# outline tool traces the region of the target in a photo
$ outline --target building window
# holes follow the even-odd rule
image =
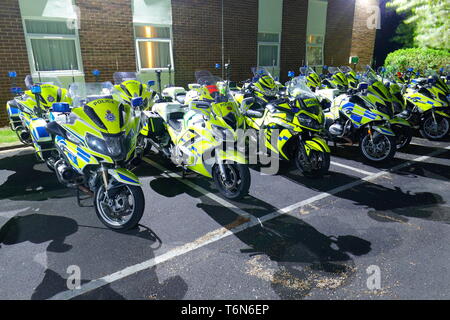
[[[323,64],[323,42],[324,36],[322,35],[309,35],[307,39],[307,43],[306,47],[307,51],[306,53],[307,61],[307,65],[312,66],[322,66]]]
[[[279,67],[280,36],[279,33],[258,33],[258,66],[267,67],[273,67],[271,66]]]
[[[163,69],[167,68],[169,64],[173,66],[172,44],[170,27],[162,26],[140,25],[136,25],[135,30],[136,45],[138,64],[139,70],[146,69]]]
[[[61,21],[24,19],[24,25],[26,41],[30,59],[31,68],[33,72],[56,72],[81,71],[81,57],[77,30],[69,28],[65,20]]]

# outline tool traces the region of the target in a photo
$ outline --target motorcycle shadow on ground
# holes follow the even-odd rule
[[[407,162],[411,163],[408,167],[395,170],[396,174],[404,175],[408,175],[412,174],[418,176],[440,180],[448,181],[450,178],[450,174],[449,165],[445,165],[435,162],[429,162],[433,160],[427,160],[423,162],[396,157],[390,161],[385,163],[372,163],[365,160],[359,155],[359,150],[354,147],[332,147],[332,152],[333,156],[349,160],[354,160],[359,161],[364,164],[380,170],[387,170]],[[438,150],[445,150],[441,147],[437,146],[428,147],[419,145],[410,145],[405,148],[397,151],[397,153],[402,153],[415,156],[415,157],[428,156],[429,154]],[[449,158],[450,150],[431,157],[431,159],[436,158],[438,162]],[[415,172],[408,173],[413,170]]]
[[[443,196],[433,192],[412,192],[405,190],[398,186],[390,187],[368,181],[365,182],[346,190],[333,194],[334,197],[352,201],[356,205],[368,209],[368,213],[371,218],[381,222],[405,222],[409,221],[407,217],[447,223],[450,221],[450,212]],[[281,165],[278,175],[296,183],[319,192],[328,192],[335,188],[345,184],[359,181],[358,177],[352,176],[339,172],[330,171],[327,176],[320,179],[312,179],[304,176],[297,170],[291,167]],[[402,175],[431,176],[424,170],[436,170],[436,166],[441,168],[441,166],[429,163],[418,163],[395,172],[396,174]],[[445,176],[440,178],[444,180]]]
[[[365,255],[371,251],[371,243],[356,235],[356,231],[347,226],[343,226],[350,234],[334,236],[329,236],[320,232],[312,226],[300,219],[290,216],[281,216],[237,233],[234,235],[245,244],[245,248],[241,249],[239,253],[246,262],[242,271],[261,280],[269,282],[275,293],[282,299],[299,299],[305,297],[313,288],[336,288],[350,282],[356,271],[355,265],[351,255]],[[161,177],[153,180],[150,184],[154,191],[166,196],[173,197],[183,193],[189,194],[201,201],[196,205],[220,225],[227,229],[232,229],[248,221],[187,186],[172,178]],[[233,202],[242,209],[257,217],[261,217],[276,210],[272,205],[254,197],[248,196],[238,202]]]
[[[16,201],[26,200],[27,201],[42,201],[53,198],[63,198],[75,195],[75,190],[63,187],[57,180],[55,174],[48,169],[44,163],[38,162],[34,153],[27,150],[23,150],[18,153],[8,157],[0,158],[0,181],[4,181],[0,186],[0,200],[5,199],[10,199]]]
[[[150,229],[142,225],[131,230],[120,232],[115,232],[106,228],[82,226],[72,219],[62,216],[39,214],[32,211],[23,213],[10,219],[0,230],[0,250],[11,250],[11,246],[22,244],[28,242],[32,244],[16,258],[21,262],[18,264],[10,263],[3,266],[3,272],[10,275],[11,283],[9,287],[15,288],[14,281],[23,281],[21,268],[26,268],[25,272],[37,274],[33,279],[38,279],[43,273],[43,278],[35,287],[30,299],[48,299],[61,292],[68,290],[68,267],[73,264],[80,268],[81,274],[80,285],[92,281],[82,277],[88,275],[99,277],[115,272],[129,265],[129,261],[117,258],[121,256],[128,257],[129,252],[140,252],[148,259],[154,258],[154,253],[161,245],[161,239]],[[145,286],[149,291],[149,295],[155,295],[160,299],[181,299],[187,291],[187,285],[181,277],[175,276],[160,282],[154,268],[143,271],[146,275],[144,279],[131,278],[132,283],[137,281]],[[75,299],[111,299],[115,300],[128,298],[141,299],[146,299],[143,293],[130,290],[125,297],[107,283],[97,289],[77,297]],[[49,243],[46,249],[37,253],[33,246]],[[142,257],[133,255],[133,262],[137,263],[142,262]],[[138,283],[133,283],[129,288],[139,288]],[[27,262],[27,266],[18,267],[23,261]],[[139,239],[135,241],[130,241],[130,235]],[[85,255],[88,249],[90,254]],[[20,284],[27,286],[31,284]]]

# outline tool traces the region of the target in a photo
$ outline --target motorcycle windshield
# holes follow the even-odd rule
[[[214,99],[219,96],[218,82],[222,81],[221,77],[214,76],[210,71],[206,70],[195,71],[195,76],[197,83],[203,86],[207,89],[210,96]]]
[[[339,69],[344,73],[352,72],[353,71],[352,68],[351,68],[348,66],[341,66]]]
[[[138,80],[137,73],[135,72],[115,72],[113,75],[113,80],[115,85],[116,85],[128,80]]]
[[[261,67],[252,67],[251,70],[253,74],[256,78],[258,76],[262,76],[266,75],[271,77],[274,78],[268,69],[269,68]]]
[[[60,80],[55,76],[38,77],[33,78],[30,74],[25,77],[24,83],[25,81],[25,86],[30,90],[32,86],[37,85],[42,85],[44,84],[57,86],[62,88],[63,86]]]
[[[328,67],[328,69],[329,73],[334,74],[341,71],[339,69],[338,67]]]
[[[292,94],[297,94],[302,93],[315,96],[314,95],[314,94],[310,88],[307,85],[305,78],[299,76],[294,78],[286,84],[289,93]]]
[[[70,84],[69,90],[69,94],[73,101],[73,107],[75,108],[84,106],[87,103],[91,101],[103,98],[112,98],[112,92],[113,86],[111,82],[94,82],[90,83],[77,82]]]

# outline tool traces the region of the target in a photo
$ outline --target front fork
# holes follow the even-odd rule
[[[304,161],[305,169],[310,170],[312,165],[309,157],[306,152],[305,142],[303,140],[301,135],[298,135],[299,143],[299,148],[301,153],[302,153]]]
[[[226,170],[222,160],[217,156],[218,153],[216,152],[215,154],[216,162],[219,167],[220,172],[221,174],[224,179],[224,181],[228,181],[229,180],[229,176]]]

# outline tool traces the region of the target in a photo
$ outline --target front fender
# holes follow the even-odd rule
[[[117,169],[108,169],[108,173],[115,179],[119,182],[126,184],[137,186],[140,186],[141,184],[138,177],[135,174],[128,170],[124,168],[119,168]]]
[[[386,127],[382,126],[373,126],[372,129],[382,134],[391,136],[395,136],[395,133],[390,129]]]
[[[312,140],[313,141],[317,144],[323,149],[321,150],[317,150],[320,151],[324,151],[328,153],[332,152],[331,151],[325,139],[317,136],[312,139]],[[309,140],[305,142],[307,143],[308,141],[312,141],[311,140]]]
[[[440,111],[436,110],[434,112],[439,115],[447,118],[450,118],[450,114],[443,112],[445,111]]]
[[[406,120],[402,118],[398,117],[395,117],[391,119],[390,118],[389,123],[392,125],[399,125],[411,127],[411,124]]]
[[[228,160],[229,161],[230,161],[242,164],[247,164],[247,161],[243,153],[240,152],[235,150],[226,150],[228,151],[219,150],[217,154],[218,159],[224,162]]]

